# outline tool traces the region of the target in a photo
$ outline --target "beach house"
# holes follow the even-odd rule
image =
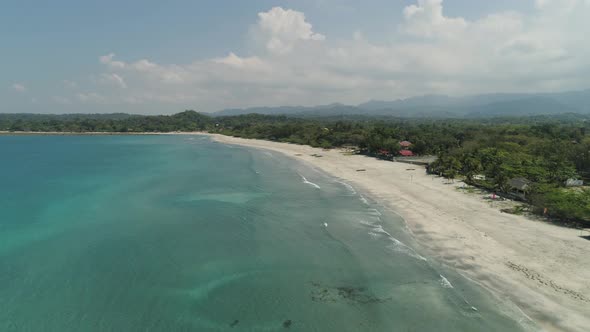
[[[409,149],[407,148],[411,147],[412,143],[408,141],[404,140],[399,143],[403,150],[404,149]]]
[[[412,145],[412,143],[406,140],[399,142],[400,148],[401,148],[399,152],[398,150],[399,155],[403,157],[409,157],[414,156],[414,154],[410,149],[410,148]]]
[[[399,154],[404,157],[409,157],[414,156],[413,152],[409,150],[401,150],[400,149]]]
[[[519,177],[520,178],[516,178],[510,179],[508,183],[510,187],[510,191],[509,194],[521,199],[524,200],[526,199],[526,196],[529,191],[532,182],[525,178]]]

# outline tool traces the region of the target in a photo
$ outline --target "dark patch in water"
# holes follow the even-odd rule
[[[230,324],[230,328],[231,326],[232,328],[236,326],[239,322],[239,320],[235,320]]]
[[[350,302],[362,304],[384,303],[392,298],[380,298],[368,291],[366,287],[341,286],[335,287],[330,287],[324,286],[317,282],[311,282],[311,284],[314,288],[311,292],[311,299],[315,302],[333,303],[340,302]]]
[[[283,322],[283,327],[286,328],[290,328],[291,324],[292,326],[292,322],[291,320],[287,320]]]

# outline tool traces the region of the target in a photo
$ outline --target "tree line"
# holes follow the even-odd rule
[[[577,115],[522,117],[479,119],[445,119],[439,120],[354,116],[341,116],[308,118],[254,114],[234,116],[214,117],[192,111],[186,111],[172,115],[147,116],[122,114],[105,114],[87,115],[81,114],[59,115],[0,114],[0,131],[109,132],[131,133],[136,132],[208,131],[235,136],[301,144],[325,148],[356,146],[361,153],[381,158],[391,158],[402,148],[399,141],[410,141],[413,153],[419,155],[435,155],[439,158],[429,166],[429,171],[451,179],[461,177],[468,183],[500,193],[511,193],[511,179],[525,179],[530,183],[523,198],[531,204],[536,212],[564,220],[590,224],[590,190],[582,188],[567,188],[565,182],[571,179],[590,181],[590,118]]]

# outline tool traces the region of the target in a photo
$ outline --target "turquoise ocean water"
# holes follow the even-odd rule
[[[276,153],[214,143],[202,136],[0,136],[0,331],[308,331],[519,331],[518,317],[483,290],[420,253],[404,230],[403,221],[388,213],[349,185]]]

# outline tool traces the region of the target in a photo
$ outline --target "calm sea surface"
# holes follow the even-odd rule
[[[404,230],[403,221],[388,213],[348,185],[275,153],[213,143],[206,137],[193,136],[0,136],[0,331],[237,331],[519,331],[518,317],[486,292],[420,253]]]

